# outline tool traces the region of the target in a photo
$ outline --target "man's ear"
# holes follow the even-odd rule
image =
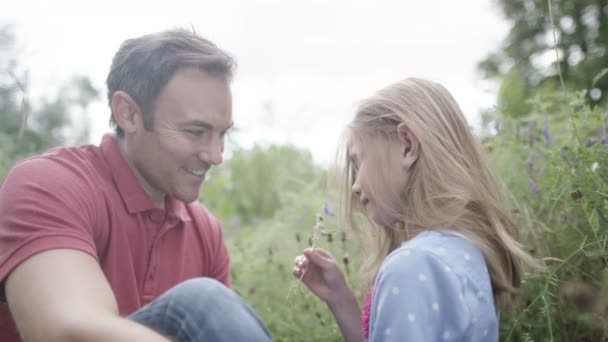
[[[420,142],[416,136],[409,127],[404,123],[400,123],[397,128],[398,138],[402,146],[401,161],[403,167],[406,171],[408,169],[415,163],[419,156],[420,146]]]
[[[143,118],[140,108],[132,97],[123,91],[117,91],[112,95],[111,102],[112,115],[117,124],[122,130],[125,133],[132,133],[136,131],[138,127],[143,127],[143,122],[140,122]]]

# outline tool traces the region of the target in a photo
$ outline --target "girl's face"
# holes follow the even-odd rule
[[[349,145],[349,158],[351,163],[352,181],[352,193],[355,201],[358,201],[363,211],[377,224],[383,226],[391,226],[399,220],[401,215],[402,197],[407,183],[409,167],[403,163],[404,155],[408,151],[402,141],[396,138],[391,139],[379,138],[353,139]]]

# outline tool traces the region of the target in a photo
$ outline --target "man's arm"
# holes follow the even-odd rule
[[[36,254],[24,261],[9,274],[5,284],[7,302],[19,332],[25,342],[54,341],[137,341],[169,342],[168,339],[148,328],[130,320],[119,316],[117,304],[113,292],[95,258],[86,253],[71,249],[53,249]]]

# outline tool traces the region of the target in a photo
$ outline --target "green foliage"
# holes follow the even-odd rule
[[[528,114],[530,107],[526,100],[528,96],[528,86],[517,68],[513,68],[503,77],[498,96],[498,106],[502,113],[506,113],[513,117],[520,117]]]
[[[312,184],[318,185],[324,181],[321,169],[315,165],[309,152],[305,152],[291,146],[271,146],[267,148],[256,146],[251,149],[237,149],[228,161],[212,170],[208,181],[204,184],[202,192],[202,200],[224,223],[237,225],[246,224],[270,217],[289,200],[288,194]]]
[[[608,336],[608,283],[605,278],[608,273],[608,141],[606,137],[606,108],[591,108],[585,104],[584,92],[566,95],[555,93],[536,98],[530,102],[532,112],[523,119],[502,119],[499,135],[485,143],[491,151],[491,158],[513,196],[514,215],[522,231],[525,243],[531,252],[547,265],[546,272],[531,272],[526,276],[520,308],[513,312],[505,312],[502,317],[501,338],[506,341],[599,341]]]
[[[0,57],[0,123],[0,180],[11,165],[25,157],[65,143],[85,143],[88,139],[88,130],[86,121],[80,125],[84,128],[78,129],[71,119],[70,114],[76,111],[83,113],[89,104],[98,97],[98,92],[87,77],[74,77],[70,82],[59,89],[56,96],[50,99],[44,98],[36,103],[32,103],[28,96],[28,73],[19,67],[15,50],[15,40],[9,27],[2,27],[0,31],[0,48],[4,52]]]
[[[608,67],[608,0],[551,0],[551,12],[548,0],[499,0],[498,4],[507,20],[512,23],[511,29],[500,50],[492,53],[478,65],[486,77],[508,82],[510,70],[517,68],[529,90],[528,97],[533,97],[534,89],[549,80],[558,80],[558,66],[561,71],[567,88],[574,90],[598,88],[587,94],[587,100],[594,104],[606,103],[608,96],[608,77],[598,77],[600,72]],[[557,40],[557,46],[560,56],[557,64],[550,62],[556,58],[554,33]],[[553,24],[549,15],[553,14]],[[601,91],[598,98],[597,89]]]

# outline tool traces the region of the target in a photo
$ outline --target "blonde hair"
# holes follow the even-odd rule
[[[354,139],[361,141],[374,136],[390,139],[396,138],[397,126],[404,122],[419,141],[419,157],[410,169],[405,188],[401,190],[399,208],[389,208],[392,213],[398,213],[399,221],[394,226],[375,229],[374,244],[367,253],[362,267],[364,283],[368,286],[372,283],[384,258],[409,238],[409,234],[424,230],[449,229],[461,233],[473,242],[483,253],[489,270],[495,301],[499,307],[505,308],[514,303],[522,277],[522,267],[525,261],[532,262],[532,258],[517,241],[518,230],[504,208],[498,183],[483,157],[481,144],[473,133],[455,100],[443,86],[427,80],[409,78],[384,88],[361,103],[348,130],[346,150]],[[361,229],[357,215],[359,202],[352,192],[354,177],[353,166],[347,153],[344,161],[343,188],[342,194],[344,220],[358,235],[367,234],[370,230]],[[368,217],[370,224],[375,225]]]

